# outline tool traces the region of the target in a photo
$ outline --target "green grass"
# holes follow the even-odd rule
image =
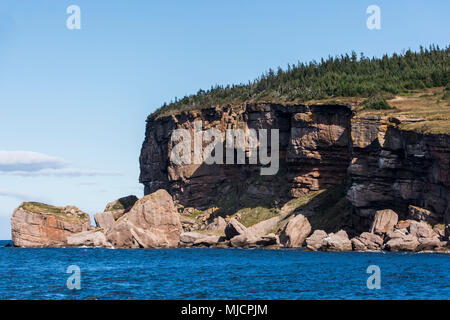
[[[186,217],[191,219],[196,220],[200,217],[206,214],[205,212],[197,209],[194,209],[193,213],[189,215],[186,216]]]
[[[21,206],[21,208],[27,211],[38,214],[50,214],[54,215],[62,220],[66,221],[77,222],[82,222],[89,221],[89,215],[83,212],[75,207],[58,207],[45,204],[37,202],[24,202]],[[75,210],[75,215],[69,212],[70,208]]]
[[[212,235],[221,236],[225,236],[224,230],[196,230],[192,232],[196,232],[202,234]]]
[[[326,231],[327,233],[339,231],[340,229],[351,230],[351,225],[350,216],[352,208],[351,204],[346,198],[346,189],[344,184],[340,184],[326,190],[321,190],[310,193],[302,197],[292,200],[285,204],[281,212],[283,219],[269,232],[280,233],[289,220],[292,215],[302,214],[306,216],[311,225],[312,229],[316,230],[320,229]]]
[[[125,209],[123,205],[119,202],[116,203],[109,209],[114,210],[123,210]]]
[[[259,206],[252,208],[244,208],[235,213],[241,215],[240,221],[244,226],[249,227],[278,215],[278,210],[274,208],[270,208]]]

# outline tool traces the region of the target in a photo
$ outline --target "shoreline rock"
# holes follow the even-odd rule
[[[15,247],[57,247],[66,246],[68,237],[74,234],[87,231],[91,229],[89,215],[72,206],[61,207],[57,207],[35,202],[24,202],[15,210],[11,218],[11,224],[12,240]]]
[[[107,240],[116,248],[171,248],[178,247],[182,228],[179,215],[174,205],[172,198],[166,190],[161,189],[137,201],[129,212],[117,220],[113,227],[106,233]]]
[[[280,240],[283,245],[291,248],[302,247],[305,240],[311,232],[311,226],[307,218],[300,214],[289,220],[289,221],[283,230],[280,236]]]
[[[234,217],[227,222],[221,217],[212,217],[207,229],[196,232],[183,232],[181,222],[189,218],[179,213],[167,191],[162,189],[135,202],[132,197],[121,198],[131,200],[135,204],[130,208],[118,209],[115,205],[120,199],[110,203],[105,210],[113,210],[96,214],[96,223],[107,228],[91,227],[89,216],[74,206],[56,207],[34,202],[24,202],[15,210],[11,219],[12,227],[13,245],[17,247],[90,247],[113,248],[238,248],[265,248],[269,249],[288,248],[305,248],[312,251],[331,251],[335,252],[354,251],[389,251],[450,253],[450,244],[445,233],[445,226],[441,224],[431,225],[425,219],[413,220],[398,220],[398,215],[391,209],[379,210],[375,213],[369,232],[363,232],[350,240],[345,230],[328,234],[323,230],[315,230],[311,233],[312,228],[307,218],[301,214],[291,217],[284,226],[278,230],[278,234],[271,233],[267,234],[268,230],[274,229],[280,221],[279,217],[270,218],[247,228]],[[113,214],[114,211],[123,213],[116,221]]]

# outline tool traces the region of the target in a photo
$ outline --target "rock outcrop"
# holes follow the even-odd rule
[[[330,234],[322,240],[322,244],[321,245],[320,250],[325,251],[352,251],[352,244],[348,237],[347,233],[343,230],[338,231],[340,232]]]
[[[383,240],[380,236],[373,233],[365,232],[359,236],[352,239],[351,240],[353,250],[358,251],[370,251],[381,250],[383,247]]]
[[[194,232],[185,232],[180,234],[180,247],[190,247],[194,246],[207,247],[214,246],[221,242],[225,240],[225,238],[217,235],[211,234],[205,234]]]
[[[115,221],[114,216],[111,212],[100,212],[102,213],[97,213],[94,215],[94,219],[96,223],[97,227],[98,227],[106,231],[110,230],[114,225]]]
[[[389,209],[385,209],[387,210],[380,210],[376,212],[373,223],[372,222],[371,232],[379,235],[383,235],[393,231],[398,221],[398,215],[393,211]]]
[[[280,241],[278,236],[273,233],[266,234],[262,231],[266,229],[261,226],[256,228],[247,228],[238,221],[233,218],[227,223],[225,230],[226,240],[228,240],[231,247],[240,248],[270,247],[275,248],[280,247]]]
[[[88,246],[97,247],[104,247],[108,248],[112,246],[110,244],[107,240],[103,230],[93,230],[72,234],[67,239],[67,245],[77,247],[90,247]]]
[[[106,234],[107,240],[116,248],[170,248],[177,247],[180,241],[180,236],[182,229],[178,213],[175,207],[171,196],[164,190],[159,190],[146,196],[135,203],[132,209],[118,220],[115,224]]]
[[[414,236],[410,234],[403,232],[399,230],[391,231],[387,236],[387,241],[385,245],[385,249],[392,251],[416,251],[419,244],[418,239]]]
[[[311,232],[311,226],[307,218],[300,214],[290,219],[280,236],[280,241],[284,246],[294,248],[298,247],[302,247],[305,240]]]
[[[206,230],[217,230],[224,231],[226,227],[227,223],[226,223],[225,219],[219,216],[219,217],[214,218],[214,219],[211,223],[206,226]]]
[[[238,236],[245,236],[249,234],[249,233],[246,227],[240,223],[240,222],[233,218],[228,223],[225,229],[225,234],[227,239],[230,240],[235,237]]]
[[[74,234],[90,230],[90,220],[89,215],[72,206],[62,207],[57,207],[35,202],[24,202],[14,212],[11,219],[12,240],[15,247],[55,247],[66,246],[69,237]]]
[[[167,248],[178,247],[180,240],[180,234],[182,230],[178,212],[175,208],[172,198],[165,190],[160,190],[137,201],[134,196],[126,197],[110,203],[103,214],[96,214],[96,221],[100,228],[95,228],[90,225],[89,215],[74,207],[55,207],[39,203],[29,202],[24,203],[14,211],[12,218],[12,236],[14,245],[24,247],[83,247],[90,246],[94,247],[135,248]],[[219,237],[208,235],[203,237],[202,242],[210,245],[219,241]]]
[[[322,241],[328,236],[326,232],[322,230],[315,230],[312,234],[312,235],[307,238],[306,237],[306,241],[307,249],[314,251],[315,251],[319,250],[322,246]]]

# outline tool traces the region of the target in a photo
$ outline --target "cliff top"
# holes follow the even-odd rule
[[[19,208],[20,208],[26,211],[38,214],[51,214],[56,216],[62,220],[72,222],[89,220],[89,215],[83,212],[76,207],[72,206],[60,207],[53,206],[37,202],[23,202]]]
[[[404,96],[413,95],[416,90],[423,90],[429,88],[446,87],[450,90],[449,84],[450,66],[450,47],[443,49],[431,45],[428,49],[420,48],[420,52],[413,52],[409,50],[402,54],[385,55],[380,58],[369,58],[361,54],[359,58],[354,52],[336,57],[329,57],[318,62],[314,61],[307,64],[288,65],[286,69],[270,70],[254,81],[244,84],[211,87],[208,91],[200,90],[194,94],[164,105],[148,117],[157,118],[188,111],[230,105],[239,105],[245,103],[251,103],[270,102],[284,105],[301,104],[311,104],[326,101],[330,99],[336,101],[357,100],[361,102],[368,97],[376,95],[387,96],[400,95]]]
[[[414,90],[394,96],[387,100],[388,104],[394,108],[383,110],[373,110],[361,108],[357,113],[357,116],[373,115],[384,116],[390,116],[394,117],[400,121],[399,127],[403,130],[409,130],[422,133],[431,134],[450,134],[450,90],[441,87],[422,90]]]
[[[413,131],[428,134],[450,134],[450,91],[448,87],[437,87],[433,88],[411,90],[394,95],[385,95],[382,99],[387,105],[365,105],[365,102],[371,99],[360,97],[339,97],[323,99],[316,99],[303,102],[301,105],[315,106],[326,105],[343,105],[351,107],[357,117],[371,116],[388,117],[392,117],[398,120],[400,129]],[[175,110],[168,114],[161,114],[154,119],[156,119],[178,114],[194,112],[199,109],[192,109],[190,110]],[[273,103],[281,105],[287,108],[301,104],[296,102],[283,103],[279,101],[260,101],[260,103]],[[214,106],[220,108],[223,106]]]

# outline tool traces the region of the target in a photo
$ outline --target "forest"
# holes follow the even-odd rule
[[[206,91],[201,89],[195,94],[178,99],[162,106],[149,117],[156,117],[188,110],[206,108],[217,105],[236,104],[245,102],[268,101],[280,103],[296,102],[300,103],[308,101],[338,97],[381,97],[413,90],[444,86],[449,91],[450,69],[450,46],[443,48],[432,45],[427,48],[422,47],[417,51],[408,50],[401,54],[384,55],[380,58],[368,58],[362,53],[358,56],[356,52],[311,62],[305,64],[300,62],[295,65],[289,65],[284,69],[280,67],[276,70],[270,69],[255,80],[240,84],[223,86],[217,85]]]

